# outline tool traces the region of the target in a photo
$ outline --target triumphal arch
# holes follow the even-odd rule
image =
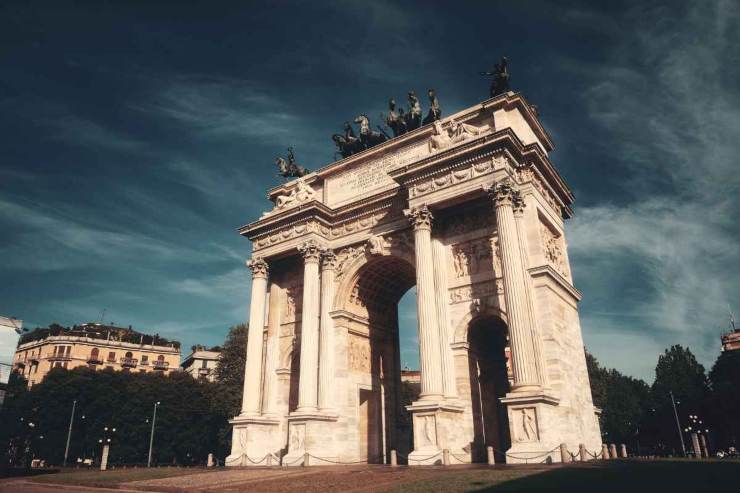
[[[573,285],[563,224],[571,214],[572,193],[547,156],[554,146],[531,105],[521,95],[509,92],[350,156],[269,191],[274,208],[239,231],[253,243],[251,302],[242,412],[233,419],[232,451],[226,465],[301,465],[308,456],[311,465],[357,462],[388,463],[391,449],[411,465],[441,463],[444,454],[452,464],[485,460],[487,446],[494,447],[499,462],[560,460],[559,443],[574,451],[581,444],[594,451],[601,447],[599,426],[591,396],[577,307],[581,295]],[[397,302],[413,286],[417,291],[420,392],[409,401],[401,382]]]

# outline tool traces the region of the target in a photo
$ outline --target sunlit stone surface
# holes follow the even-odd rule
[[[243,413],[233,419],[233,443],[227,466],[302,465],[308,455],[309,465],[362,461],[389,464],[391,450],[397,450],[400,462],[413,465],[441,463],[446,449],[451,463],[487,462],[487,446],[493,446],[496,462],[559,461],[561,442],[570,450],[601,450],[600,432],[590,392],[577,306],[581,294],[573,287],[563,226],[574,197],[547,157],[554,146],[529,105],[519,94],[506,93],[270,190],[273,209],[239,231],[253,242],[253,287]],[[421,376],[419,395],[405,392],[401,384],[397,303],[407,290],[417,287]]]

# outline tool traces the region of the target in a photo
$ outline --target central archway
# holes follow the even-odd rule
[[[348,333],[347,366],[356,385],[356,425],[358,453],[360,459],[373,463],[389,462],[390,449],[396,449],[401,456],[406,456],[412,448],[411,420],[403,406],[408,398],[402,395],[400,342],[398,305],[401,298],[416,285],[415,268],[408,259],[398,255],[368,255],[358,259],[337,295],[337,308],[350,314],[355,323]]]

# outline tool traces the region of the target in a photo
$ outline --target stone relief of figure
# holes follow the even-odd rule
[[[408,101],[409,107],[408,112],[405,116],[407,130],[410,131],[419,128],[421,125],[422,117],[422,113],[421,106],[419,100],[413,90],[408,93]]]
[[[449,135],[453,144],[467,140],[477,136],[481,133],[481,129],[472,125],[452,120],[449,127]]]
[[[534,416],[532,414],[532,410],[522,408],[520,413],[521,425],[521,430],[522,434],[518,437],[520,442],[529,441],[534,441],[538,440],[538,438]]]
[[[291,452],[303,450],[304,446],[303,428],[298,426],[291,426],[290,439],[290,444],[289,448]]]
[[[296,181],[296,186],[287,194],[278,196],[276,200],[276,206],[279,210],[295,204],[306,202],[313,199],[317,193],[302,179]]]
[[[429,111],[426,117],[424,118],[423,123],[425,125],[441,119],[441,109],[437,98],[434,89],[428,89],[428,95],[430,102],[430,106]]]
[[[389,254],[388,250],[391,244],[383,236],[379,235],[374,235],[369,238],[368,243],[368,253],[372,255],[387,255]]]
[[[451,140],[447,131],[443,130],[441,122],[438,120],[433,123],[433,132],[429,142],[429,149],[430,153],[436,150],[440,150],[446,148],[451,144]]]
[[[422,438],[424,439],[425,445],[435,445],[436,441],[435,437],[434,422],[434,416],[423,416],[423,429]]]
[[[496,64],[493,70],[489,71],[480,72],[480,75],[489,76],[493,76],[489,92],[491,98],[509,91],[509,87],[510,75],[508,69],[508,59],[504,56],[498,64]]]

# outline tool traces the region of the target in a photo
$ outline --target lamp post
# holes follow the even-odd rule
[[[153,445],[153,441],[156,421],[156,417],[157,409],[161,402],[157,401],[154,405],[151,431],[150,436],[150,440],[148,458],[148,462],[147,467],[151,467],[152,457]]]
[[[77,400],[76,402],[76,398],[73,403],[70,420],[69,424],[68,433],[64,455],[63,466],[66,467],[67,463],[69,449],[74,419]]]
[[[107,469],[107,465],[112,434],[116,432],[116,428],[112,427],[104,426],[104,434],[102,439],[99,439],[99,443],[102,445],[101,464],[100,468],[103,472]]]
[[[677,412],[676,404],[677,404],[674,398],[672,391],[669,392],[673,407],[675,419],[679,435],[683,453],[685,457],[687,454],[682,432],[681,431],[681,427],[679,419]]]
[[[688,416],[690,424],[684,431],[690,434],[695,458],[708,457],[708,450],[707,446],[706,435],[709,431],[709,429],[704,427],[703,420],[700,419],[698,415],[690,415]]]

